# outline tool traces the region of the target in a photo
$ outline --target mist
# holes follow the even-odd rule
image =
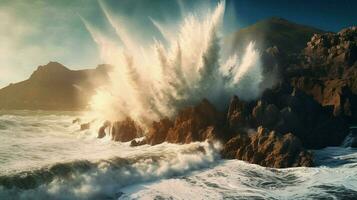
[[[100,49],[101,60],[116,67],[110,75],[110,84],[97,90],[90,103],[91,109],[99,118],[113,120],[121,120],[128,117],[144,125],[164,117],[172,117],[183,107],[193,105],[205,98],[221,109],[225,108],[229,98],[233,95],[238,95],[241,99],[248,100],[257,98],[262,91],[260,84],[263,80],[260,54],[257,50],[254,41],[250,42],[243,52],[230,52],[226,50],[221,41],[225,31],[223,27],[225,12],[225,2],[221,1],[214,7],[210,8],[210,5],[201,6],[193,11],[188,12],[181,10],[183,17],[175,22],[162,22],[149,17],[152,24],[147,25],[155,27],[160,35],[147,36],[149,44],[143,44],[143,38],[138,39],[130,28],[132,24],[129,20],[111,12],[104,3],[100,1],[100,6],[108,21],[114,30],[121,43],[119,44],[106,36],[103,30],[99,30],[90,22],[82,18],[83,22]]]

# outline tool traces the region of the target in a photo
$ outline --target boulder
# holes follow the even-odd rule
[[[180,111],[175,119],[173,126],[169,130],[167,134],[166,141],[172,143],[188,143],[198,141],[202,141],[206,140],[208,135],[213,136],[210,134],[218,134],[217,138],[218,137],[222,137],[219,130],[222,126],[224,122],[224,114],[218,111],[207,99],[203,99],[198,105],[193,107],[189,107]]]
[[[173,126],[173,122],[169,119],[167,118],[163,118],[158,122],[153,121],[152,125],[149,130],[147,137],[147,143],[153,145],[159,144],[164,142],[165,141],[170,128],[174,127]]]
[[[111,127],[111,122],[109,121],[105,121],[101,127],[99,129],[97,138],[102,138],[106,136],[107,134],[105,130],[106,130],[106,129]]]
[[[123,142],[127,142],[142,136],[143,132],[139,125],[135,123],[132,119],[128,118],[124,119],[126,120],[121,121],[117,121],[113,123],[111,132],[112,136],[112,140],[117,141]]]
[[[235,158],[259,165],[270,167],[281,168],[302,166],[306,166],[308,167],[313,166],[312,154],[304,149],[299,139],[290,133],[282,135],[259,126],[258,129],[255,133],[250,134],[242,133],[228,141],[224,146],[222,152],[222,157],[231,159]]]

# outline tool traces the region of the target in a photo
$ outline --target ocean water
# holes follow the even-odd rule
[[[90,130],[80,131],[78,125],[71,122],[84,113],[64,112],[22,111],[0,111],[0,200],[15,199],[94,199],[98,200],[115,199],[357,199],[357,149],[341,147],[330,147],[314,152],[317,166],[312,168],[298,167],[300,168],[275,169],[267,168],[237,160],[224,160],[219,157],[220,144],[211,144],[206,142],[183,145],[170,144],[166,143],[154,146],[129,147],[129,143],[112,142],[109,138],[97,139],[96,134],[100,121],[95,121]],[[82,118],[82,123],[93,119]]]

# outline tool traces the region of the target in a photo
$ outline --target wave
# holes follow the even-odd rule
[[[153,22],[152,26],[156,27],[165,40],[156,39],[148,46],[141,44],[139,39],[133,36],[137,30],[129,30],[131,22],[118,15],[114,15],[103,1],[99,2],[105,16],[123,45],[117,45],[114,38],[108,38],[102,29],[98,29],[87,21],[83,19],[85,26],[100,49],[101,58],[115,67],[110,76],[111,84],[103,88],[98,88],[89,105],[98,118],[110,120],[121,120],[129,117],[145,126],[150,125],[153,120],[158,120],[164,117],[172,117],[181,108],[195,104],[205,98],[221,109],[225,109],[226,103],[233,94],[237,94],[242,99],[254,99],[259,96],[263,89],[261,83],[263,79],[263,73],[260,60],[260,55],[253,41],[247,46],[245,52],[224,52],[225,47],[221,42],[223,30],[223,20],[225,13],[225,1],[220,1],[214,9],[209,9],[201,14],[202,8],[183,16],[182,20],[171,30],[169,25],[149,18]],[[151,35],[146,38],[155,37]]]
[[[58,163],[50,166],[35,170],[22,172],[10,175],[0,176],[0,199],[102,199],[113,199],[117,198],[121,187],[140,182],[152,181],[158,179],[171,177],[184,174],[190,171],[204,168],[216,165],[216,162],[219,158],[219,144],[206,143],[194,143],[187,145],[180,145],[162,144],[171,147],[175,151],[158,151],[148,152],[137,155],[133,155],[126,158],[119,157],[93,162],[86,160],[75,161],[67,163]],[[160,144],[159,146],[154,148],[160,148]]]
[[[357,169],[356,165],[340,163],[338,167],[335,165],[329,166],[329,162],[323,163],[326,165],[310,168],[304,167],[300,167],[284,169],[275,169],[263,167],[237,160],[221,160],[220,163],[212,168],[194,172],[175,179],[167,179],[155,182],[132,185],[121,189],[123,195],[118,199],[273,199],[298,199],[302,200],[309,199],[357,199],[357,180],[355,176]],[[332,153],[333,149],[326,149],[325,154]],[[352,156],[357,159],[357,153]],[[330,154],[331,158],[337,156]],[[343,159],[344,155],[338,156]],[[316,152],[318,155],[322,151]],[[175,187],[175,190],[170,189]]]
[[[220,145],[206,142],[183,145],[171,144],[166,143],[154,146],[129,147],[129,143],[112,142],[109,138],[99,140],[92,137],[92,133],[97,126],[93,125],[93,130],[77,131],[79,124],[72,124],[73,116],[33,115],[27,112],[26,116],[4,115],[0,116],[0,123],[6,123],[8,129],[0,131],[0,167],[0,199],[56,199],[154,199],[306,199],[355,199],[357,194],[357,149],[338,147],[331,147],[320,150],[314,151],[315,162],[319,167],[307,168],[271,169],[235,160],[221,160],[219,155]],[[31,126],[35,123],[40,123],[40,126]]]

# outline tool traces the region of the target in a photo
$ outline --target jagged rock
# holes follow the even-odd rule
[[[233,96],[230,102],[227,115],[227,123],[230,130],[235,131],[246,127],[249,126],[250,120],[249,114],[250,110],[250,104],[249,106],[247,102],[242,101],[237,97],[239,96]]]
[[[173,127],[169,129],[166,139],[167,142],[174,143],[188,143],[198,141],[202,141],[206,140],[209,132],[211,132],[212,127],[215,127],[212,129],[218,130],[213,132],[215,134],[219,134],[218,127],[222,127],[224,120],[224,115],[218,111],[216,109],[208,100],[204,99],[197,106],[193,107],[189,107],[179,112],[175,120]]]
[[[147,142],[152,145],[159,144],[165,141],[170,128],[174,127],[173,126],[173,122],[169,119],[167,118],[163,118],[165,119],[162,119],[158,122],[153,121],[151,128],[150,126],[149,132],[147,138]]]
[[[238,135],[227,142],[224,146],[222,153],[223,158],[234,158],[244,160],[251,163],[258,164],[263,166],[281,168],[296,166],[313,166],[313,161],[311,153],[304,150],[300,141],[297,137],[290,133],[283,135],[277,133],[261,127],[259,127],[257,132],[249,135],[244,133]]]
[[[126,120],[121,121],[117,121],[113,123],[112,128],[111,135],[112,133],[112,140],[117,141],[123,142],[127,142],[132,140],[141,136],[143,131],[142,130],[139,125],[136,124],[132,119],[128,118],[124,119]]]
[[[282,133],[286,133],[290,132],[301,139],[303,144],[307,148],[322,148],[322,147],[339,145],[341,143],[348,132],[348,124],[346,120],[340,116],[334,116],[332,110],[327,107],[322,107],[314,98],[295,88],[290,88],[281,84],[279,87],[265,91],[261,98],[253,108],[248,106],[244,107],[248,109],[248,115],[245,114],[243,119],[249,119],[252,123],[244,123],[245,128],[254,128],[261,126]],[[238,112],[227,112],[231,115],[227,122],[229,127],[240,126],[242,127],[244,121],[240,115],[235,115],[229,113],[240,113]],[[342,104],[344,112],[351,112],[353,106],[350,102],[350,100],[346,101]],[[235,133],[245,129],[233,129],[233,133]],[[245,105],[243,101],[232,105]],[[232,106],[232,108],[238,107],[240,106]],[[232,102],[238,102],[236,100]]]
[[[196,106],[187,107],[179,112],[176,117],[173,121],[167,118],[162,119],[158,122],[153,122],[150,128],[146,138],[147,143],[152,145],[159,144],[163,142],[176,143],[188,143],[198,141],[203,141],[207,139],[222,138],[226,137],[222,133],[222,128],[224,124],[224,117],[223,113],[219,112],[208,100],[204,99]]]
[[[173,143],[186,143],[218,138],[225,143],[221,155],[226,158],[235,158],[262,165],[272,167],[313,166],[312,154],[303,148],[322,148],[328,146],[339,145],[348,132],[348,123],[355,121],[357,114],[356,101],[357,85],[356,40],[356,28],[354,27],[342,31],[337,34],[331,33],[317,34],[312,37],[304,51],[300,54],[283,56],[277,47],[268,48],[263,54],[263,61],[265,65],[265,72],[273,70],[272,66],[279,64],[279,74],[283,75],[281,82],[271,89],[264,91],[260,99],[248,102],[240,100],[236,95],[231,99],[225,119],[206,99],[197,106],[184,109],[173,119],[163,119],[158,122],[154,122],[145,140],[140,141],[132,140],[132,146],[144,144],[158,144],[165,141]],[[247,133],[247,129],[251,128],[255,129],[260,126],[255,133]]]
[[[292,84],[296,86],[296,87],[313,96],[315,100],[319,102],[323,106],[333,106],[333,112],[334,116],[340,116],[348,118],[349,122],[357,121],[357,94],[352,85],[353,81],[351,79],[345,80],[347,79],[318,80],[314,78],[304,77],[292,79]]]
[[[106,133],[105,130],[109,127],[111,126],[111,122],[109,121],[105,121],[101,127],[99,129],[97,138],[101,138],[105,137]]]
[[[259,101],[257,105],[253,108],[252,115],[255,119],[257,124],[262,125],[265,127],[269,128],[274,127],[280,118],[280,113],[278,108],[274,104],[270,104],[268,105],[264,102],[263,101]]]

